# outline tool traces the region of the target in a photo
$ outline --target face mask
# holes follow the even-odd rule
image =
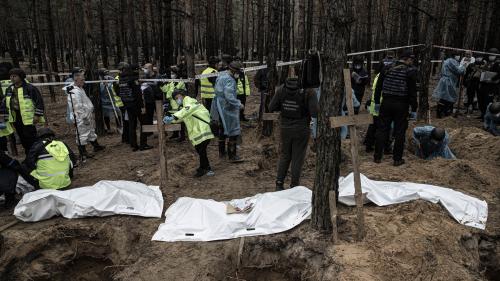
[[[183,99],[181,98],[177,99],[176,101],[178,105],[182,105]]]
[[[496,60],[496,56],[489,56],[489,61],[495,61]]]
[[[173,73],[170,75],[171,79],[176,79],[177,77],[177,75]]]
[[[239,73],[236,73],[233,75],[235,79],[239,79],[240,76]]]
[[[361,69],[361,65],[355,65],[354,68],[357,69]]]
[[[454,57],[458,62],[460,60],[460,56],[456,56]]]
[[[481,57],[477,57],[479,58],[476,58],[477,63],[478,62],[482,62],[483,58]]]
[[[144,69],[144,73],[145,75],[149,75],[150,74],[150,70],[148,69]]]

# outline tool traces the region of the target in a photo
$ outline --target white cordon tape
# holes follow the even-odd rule
[[[416,47],[424,46],[426,44],[419,44],[415,45],[412,45],[396,47],[381,49],[366,51],[352,53],[348,53],[347,56],[354,56],[364,54],[381,52],[385,51],[401,49]]]
[[[436,45],[433,45],[434,48],[449,50],[465,51],[465,52],[469,51],[473,53],[484,54],[490,55],[499,56],[500,54],[496,53],[492,53],[479,51],[465,49],[449,47]]]
[[[36,86],[50,86],[65,85],[69,85],[73,83],[74,82],[49,82],[47,83],[30,83],[31,85]],[[92,81],[85,81],[86,84],[105,83],[109,83],[118,82],[118,80],[94,80]]]

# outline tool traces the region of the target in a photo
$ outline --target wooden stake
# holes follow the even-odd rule
[[[331,127],[349,126],[352,162],[354,178],[355,197],[357,212],[357,225],[358,229],[357,236],[357,240],[360,241],[364,238],[365,234],[363,204],[363,199],[359,169],[358,148],[358,139],[356,125],[369,124],[373,123],[373,118],[365,114],[354,115],[354,109],[352,96],[351,79],[350,69],[344,69],[343,73],[344,75],[345,90],[346,96],[346,101],[348,112],[347,116],[334,117],[330,118],[331,123]]]
[[[337,217],[336,198],[335,194],[336,195],[334,190],[330,190],[329,193],[329,200],[330,214],[332,225],[332,243],[336,243],[338,239],[337,221]]]
[[[159,147],[160,161],[160,186],[166,188],[168,179],[167,164],[167,160],[166,151],[167,153],[166,145],[166,141],[165,143],[166,138],[163,121],[163,108],[162,101],[156,101],[157,126],[158,132]]]

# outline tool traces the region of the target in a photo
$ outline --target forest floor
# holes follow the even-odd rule
[[[365,209],[367,235],[363,242],[356,242],[355,208],[340,205],[339,214],[346,222],[339,227],[340,242],[336,245],[330,244],[328,236],[312,230],[308,221],[287,232],[266,236],[245,238],[241,267],[237,268],[238,239],[210,242],[181,242],[171,243],[151,241],[152,236],[164,219],[118,216],[69,220],[59,217],[36,223],[18,223],[0,234],[0,280],[260,280],[264,281],[297,280],[500,280],[500,140],[483,131],[476,116],[461,116],[456,119],[452,117],[433,121],[433,125],[446,127],[451,135],[451,148],[459,159],[453,161],[438,159],[430,161],[420,160],[405,150],[406,164],[400,167],[392,167],[392,160],[387,156],[381,164],[373,164],[372,156],[360,148],[361,172],[373,180],[406,181],[434,184],[451,188],[487,201],[489,210],[486,231],[464,226],[453,220],[442,206],[419,200],[407,203],[383,207],[367,204]],[[198,179],[191,178],[198,164],[196,153],[190,143],[168,142],[168,187],[162,189],[166,208],[181,196],[222,200],[245,197],[274,190],[278,137],[261,138],[255,121],[244,125],[240,154],[246,159],[242,164],[231,164],[218,158],[215,140],[209,147],[209,158],[217,176]],[[98,139],[108,148],[76,170],[73,187],[92,185],[101,180],[130,180],[158,186],[160,173],[157,138],[150,137],[150,142],[156,149],[133,153],[127,145],[121,144],[119,135],[115,133]],[[61,93],[57,103],[46,102],[50,125],[62,139],[76,149],[74,132],[65,122],[65,99]],[[312,189],[315,175],[315,154],[310,150],[303,171],[302,184]],[[257,111],[259,97],[255,94],[248,99],[246,114],[250,116]],[[0,226],[15,220],[11,211],[1,211]],[[349,155],[340,166],[342,175],[347,175],[351,171]],[[345,156],[349,154],[349,139],[342,144]],[[365,127],[360,127],[360,137],[364,136]]]

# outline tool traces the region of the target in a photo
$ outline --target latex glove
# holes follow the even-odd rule
[[[244,104],[240,103],[240,108],[242,111],[245,107]]]
[[[417,113],[415,112],[411,112],[409,115],[409,119],[412,120],[416,120],[417,118]]]
[[[163,122],[166,124],[171,124],[174,120],[175,118],[172,116],[166,116],[163,118]]]
[[[380,109],[380,104],[375,104],[374,109],[377,114],[379,113]]]
[[[5,129],[7,127],[6,122],[0,122],[0,130]]]

